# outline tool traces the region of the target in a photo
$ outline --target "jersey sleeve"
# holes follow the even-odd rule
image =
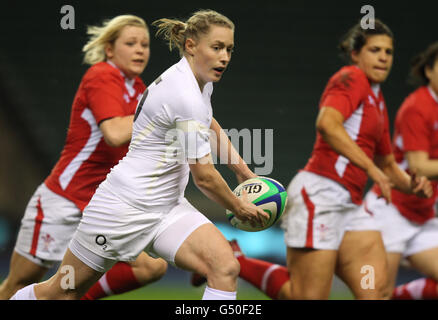
[[[114,74],[106,72],[89,79],[84,83],[89,105],[98,125],[103,120],[119,116],[126,116],[126,112],[123,107],[125,103],[123,99],[124,89],[119,78]]]
[[[179,106],[176,110],[175,117],[176,128],[178,133],[178,139],[182,147],[183,154],[185,159],[199,159],[211,153],[210,138],[210,131],[206,124],[202,119],[207,117],[207,115],[204,108],[198,110],[195,103],[190,103],[181,99]]]
[[[334,75],[329,81],[320,102],[320,107],[331,107],[341,112],[345,119],[349,118],[352,113],[358,108],[362,100],[366,97],[368,84],[366,79],[358,72],[351,70],[344,70]]]
[[[393,152],[392,149],[391,138],[389,120],[389,119],[386,107],[384,110],[384,127],[382,136],[379,142],[377,143],[376,148],[376,154],[385,156],[390,154]]]
[[[402,113],[398,122],[397,123],[399,127],[398,130],[402,137],[403,141],[403,147],[404,151],[423,151],[430,152],[430,143],[429,139],[430,133],[428,122],[426,116],[417,108],[411,108],[413,107],[407,109]]]

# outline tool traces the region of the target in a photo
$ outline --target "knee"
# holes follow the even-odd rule
[[[296,283],[291,283],[289,292],[285,298],[288,299],[312,300],[328,300],[330,293],[330,289],[321,286],[315,285],[300,285]]]
[[[152,276],[154,280],[156,280],[160,279],[165,275],[167,271],[168,265],[166,261],[160,258],[158,259],[157,259],[152,267]]]
[[[233,279],[237,279],[238,276],[240,271],[240,265],[237,259],[233,257],[230,257],[232,258],[222,260],[219,262],[212,265],[211,266],[209,271],[207,275],[207,277],[221,277]]]
[[[167,271],[168,263],[164,260],[160,258],[152,260],[144,261],[132,268],[135,276],[137,280],[141,283],[147,284],[147,283],[156,281],[160,279],[164,276]]]

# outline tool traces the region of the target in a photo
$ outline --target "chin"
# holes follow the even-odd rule
[[[371,81],[371,82],[379,84],[384,82],[387,78],[387,76],[381,77],[383,76],[377,76],[379,77],[374,77],[370,79]]]

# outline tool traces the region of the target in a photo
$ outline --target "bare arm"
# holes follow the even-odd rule
[[[123,145],[127,143],[131,140],[133,120],[134,116],[132,115],[122,117],[116,117],[104,120],[98,125],[103,135],[105,141],[109,146],[114,147],[118,147]]]
[[[396,162],[393,154],[385,156],[376,156],[375,161],[376,165],[388,176],[393,184],[394,188],[401,191],[405,193],[412,193],[411,182],[411,178],[405,171],[400,168]]]
[[[383,195],[389,203],[391,200],[391,183],[389,179],[374,163],[356,143],[351,138],[346,131],[343,125],[344,119],[343,114],[334,108],[325,106],[320,109],[317,119],[316,124],[317,131],[321,134],[323,138],[336,152],[350,160],[353,164],[362,169],[363,169],[372,180],[379,185]]]
[[[415,173],[410,176],[403,170],[399,167],[395,160],[394,155],[391,155],[385,156],[377,156],[375,160],[377,165],[381,168],[384,173],[390,178],[395,188],[405,193],[410,194],[415,194],[420,197],[427,198],[431,197],[433,193],[432,186],[429,180],[424,176],[418,176],[415,168],[410,170]]]
[[[269,215],[260,208],[249,202],[244,201],[236,196],[231,190],[221,175],[215,168],[210,154],[201,159],[197,159],[194,163],[190,164],[190,170],[196,185],[206,196],[220,205],[236,214],[236,215],[240,220],[254,222],[259,224],[264,222],[262,218],[269,219]]]
[[[438,180],[438,159],[430,159],[428,152],[422,151],[409,151],[404,154],[408,162],[409,168],[416,171],[419,176],[425,176],[430,179],[434,180]]]
[[[250,170],[245,162],[234,147],[228,137],[225,133],[222,128],[217,121],[213,118],[210,128],[216,135],[211,139],[212,149],[218,157],[220,159],[220,163],[226,163],[227,165],[236,175],[238,182],[241,183],[250,178],[256,177],[256,175]]]

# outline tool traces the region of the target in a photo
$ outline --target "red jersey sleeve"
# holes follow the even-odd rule
[[[375,153],[379,155],[388,155],[392,153],[392,147],[390,130],[388,113],[386,108],[385,107],[383,111],[384,113],[384,125],[383,132],[382,136],[380,140],[377,144],[376,147],[376,151]]]
[[[98,75],[87,80],[84,84],[86,91],[87,99],[92,112],[98,124],[102,121],[109,118],[126,115],[124,108],[125,103],[123,99],[124,91],[124,86],[123,79],[114,73],[109,72],[99,73]]]
[[[398,120],[398,130],[402,137],[403,141],[403,151],[423,151],[430,152],[430,136],[429,125],[427,120],[424,114],[417,108],[407,108],[404,112],[400,114],[400,118]]]
[[[361,74],[362,71],[358,69],[353,69],[352,67],[348,67],[342,69],[338,72],[329,80],[320,102],[320,107],[332,107],[341,112],[345,119],[349,118],[352,113],[359,107],[362,100],[366,98],[369,85],[365,75]]]

